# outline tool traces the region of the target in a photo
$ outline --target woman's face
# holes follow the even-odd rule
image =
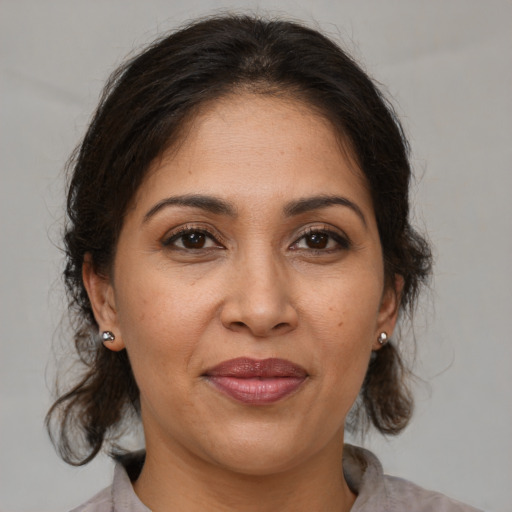
[[[84,276],[101,329],[115,332],[111,350],[127,349],[139,390],[148,454],[168,453],[182,461],[212,464],[246,474],[262,474],[289,469],[312,458],[340,454],[345,418],[361,387],[372,349],[378,349],[377,337],[382,330],[391,335],[396,317],[396,293],[385,289],[381,247],[370,195],[355,163],[342,148],[330,124],[299,102],[249,94],[228,97],[205,108],[187,127],[187,136],[177,148],[155,161],[127,213],[118,243],[112,279],[104,280],[85,265]]]

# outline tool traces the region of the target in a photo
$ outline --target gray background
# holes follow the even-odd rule
[[[58,274],[63,264],[57,247],[62,219],[63,164],[85,128],[107,74],[127,55],[160,33],[190,18],[221,8],[250,9],[291,15],[315,23],[346,46],[387,89],[395,99],[412,142],[418,182],[413,190],[418,222],[426,225],[436,248],[435,288],[417,320],[418,360],[416,370],[426,383],[419,382],[417,411],[411,427],[394,441],[373,436],[363,441],[381,456],[386,470],[494,512],[512,510],[511,306],[512,120],[512,4],[510,0],[480,1],[433,0],[429,1],[309,1],[221,2],[193,0],[186,1],[0,0],[1,76],[0,208],[1,212],[0,356],[0,511],[52,511],[69,509],[109,483],[112,468],[105,456],[84,468],[72,469],[57,458],[42,427],[44,414],[51,402],[49,389],[54,378],[52,347],[59,353],[62,337],[58,329],[64,305]]]

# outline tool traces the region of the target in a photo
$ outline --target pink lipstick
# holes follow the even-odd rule
[[[221,392],[238,401],[255,405],[261,405],[273,403],[287,396],[297,390],[307,378],[307,373],[305,369],[287,360],[275,358],[260,360],[248,358],[238,358],[225,361],[205,372],[204,377]]]

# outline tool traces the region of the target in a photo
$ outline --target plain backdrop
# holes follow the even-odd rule
[[[393,98],[411,139],[417,181],[413,190],[416,222],[427,229],[436,248],[435,288],[417,317],[417,372],[425,382],[417,384],[417,410],[413,423],[402,436],[391,440],[374,435],[362,441],[381,457],[386,471],[443,492],[491,512],[512,511],[512,409],[511,405],[512,229],[512,2],[508,0],[413,0],[394,1],[337,0],[225,1],[201,0],[0,0],[1,81],[0,204],[1,218],[0,353],[0,511],[67,511],[110,483],[113,466],[105,456],[78,470],[59,461],[43,429],[43,418],[51,402],[51,389],[54,379],[54,354],[70,341],[63,339],[58,328],[65,306],[58,274],[62,269],[59,237],[63,219],[63,164],[84,131],[104,81],[116,65],[154,37],[194,17],[222,9],[287,15],[322,28],[352,53]]]

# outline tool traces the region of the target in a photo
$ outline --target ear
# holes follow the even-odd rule
[[[390,284],[385,289],[382,297],[378,315],[375,336],[375,340],[373,346],[373,350],[378,350],[383,347],[378,341],[379,335],[383,332],[387,334],[388,338],[391,338],[398,318],[401,296],[404,284],[404,280],[401,275],[395,274],[394,278]]]
[[[115,302],[114,290],[109,277],[101,274],[97,273],[94,267],[90,253],[86,253],[82,267],[82,277],[92,308],[94,316],[101,332],[109,330],[114,334],[115,340],[104,342],[107,348],[114,351],[119,351],[125,348],[121,335],[118,323],[118,317]]]

